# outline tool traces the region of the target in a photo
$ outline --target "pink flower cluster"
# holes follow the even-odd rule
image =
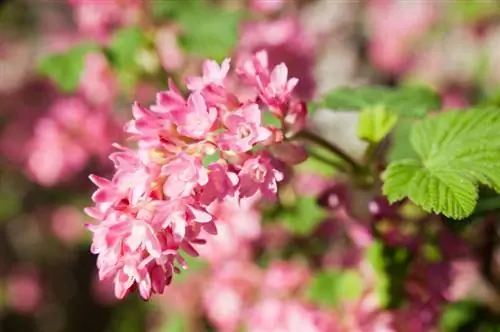
[[[201,232],[217,234],[216,220],[209,206],[231,199],[239,201],[258,195],[272,200],[276,197],[278,183],[283,180],[285,163],[279,159],[279,149],[276,156],[264,147],[275,145],[287,145],[287,139],[300,130],[305,120],[306,108],[291,96],[298,80],[294,78],[289,79],[286,64],[280,64],[270,71],[266,52],[261,51],[236,69],[237,77],[257,90],[258,97],[252,100],[241,100],[224,84],[230,69],[230,59],[224,60],[220,67],[215,61],[205,60],[202,77],[188,77],[187,87],[190,92],[186,99],[170,81],[169,90],[158,93],[155,104],[146,109],[137,103],[133,106],[133,119],[124,128],[138,144],[136,151],[122,146],[109,157],[114,163],[116,171],[111,181],[92,174],[91,179],[98,187],[92,198],[96,206],[86,209],[87,214],[100,222],[87,226],[93,233],[92,252],[98,255],[97,263],[100,279],[113,279],[116,297],[121,298],[137,287],[142,298],[147,299],[154,293],[162,293],[172,279],[186,264],[180,253],[181,249],[191,256],[198,256],[195,246],[206,242],[200,236]],[[266,125],[263,121],[264,111],[280,120],[281,126]]]

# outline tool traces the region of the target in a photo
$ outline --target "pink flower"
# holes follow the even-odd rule
[[[280,108],[290,97],[295,87],[298,83],[298,79],[294,78],[288,79],[288,70],[287,66],[283,62],[277,66],[272,71],[268,82],[259,81],[259,86],[261,90],[261,98],[268,104],[277,108]]]
[[[411,47],[415,40],[422,36],[430,26],[434,19],[434,12],[433,5],[426,1],[415,1],[402,3],[397,1],[385,0],[374,0],[369,2],[368,17],[373,32],[370,40],[369,51],[371,59],[375,66],[382,70],[392,73],[397,73],[406,69],[411,59]],[[389,34],[392,38],[386,38]]]
[[[251,304],[251,300],[254,295],[261,276],[261,271],[254,265],[244,261],[229,261],[213,272],[212,277],[206,288],[204,289],[203,302],[208,317],[218,330],[225,331],[235,331],[240,321],[246,313],[248,308]]]
[[[200,200],[203,204],[208,205],[215,201],[221,201],[229,195],[230,196],[234,195],[236,187],[239,181],[239,179],[236,173],[227,170],[227,168],[220,164],[215,163],[208,166],[208,175],[209,179],[207,184],[201,193]]]
[[[212,127],[217,116],[217,110],[214,108],[207,108],[205,101],[200,92],[193,92],[188,99],[187,108],[177,110],[172,110],[169,114],[172,122],[176,124],[178,132],[183,135],[193,138],[199,139],[205,137]]]
[[[241,63],[236,69],[236,74],[243,80],[247,83],[252,85],[257,86],[259,80],[262,81],[269,81],[268,57],[268,53],[265,51],[259,51],[250,57],[250,58],[243,61]]]
[[[250,159],[245,162],[239,174],[240,182],[239,192],[242,197],[250,197],[260,192],[265,197],[272,200],[276,199],[277,187],[277,183],[283,180],[284,176],[283,172],[279,168],[274,165],[277,163],[266,154],[262,154]]]
[[[202,186],[207,184],[209,179],[207,170],[203,167],[202,162],[199,158],[193,157],[185,154],[181,154],[178,159],[166,165],[162,169],[162,173],[166,175],[167,179],[163,188],[165,194],[171,198],[185,197],[191,195],[196,185],[200,185]]]
[[[65,206],[57,208],[52,214],[51,219],[51,226],[53,234],[59,238],[62,241],[66,243],[74,243],[81,239],[84,230],[83,225],[83,217],[82,212],[74,207],[70,206]]]
[[[38,275],[37,271],[29,269],[18,269],[10,273],[7,279],[6,288],[6,300],[8,305],[15,310],[24,314],[32,314],[40,307],[43,295],[43,291],[40,279]]]
[[[330,332],[338,330],[338,326],[332,318],[306,306],[296,301],[289,301],[269,298],[261,301],[253,308],[247,320],[247,331],[252,332],[268,331],[271,332],[297,331],[306,332]]]
[[[261,233],[261,217],[259,213],[253,206],[253,202],[246,199],[239,204],[236,200],[226,200],[220,203],[216,203],[210,206],[210,211],[217,220],[217,237],[206,236],[206,244],[197,248],[200,253],[200,255],[215,265],[223,265],[229,260],[245,260],[251,258],[253,252],[252,243],[260,237]],[[203,237],[204,233],[199,236]]]
[[[81,100],[77,98],[60,99],[51,107],[49,114],[36,123],[34,135],[28,143],[28,151],[29,156],[26,167],[31,179],[45,186],[55,186],[58,182],[68,180],[85,166],[91,156],[96,155],[100,158],[109,151],[109,144],[113,136],[114,126],[109,116],[104,109],[91,109]]]
[[[189,77],[187,80],[187,88],[192,91],[199,91],[209,85],[213,84],[222,86],[225,79],[229,71],[230,67],[230,59],[226,58],[220,66],[213,60],[206,60],[203,65],[203,77]]]
[[[190,80],[189,86],[193,89],[186,101],[177,88],[170,82],[169,90],[157,94],[156,104],[148,108],[135,103],[132,110],[134,118],[124,128],[137,143],[135,151],[115,144],[118,150],[110,155],[115,167],[115,172],[111,180],[90,176],[98,188],[92,196],[94,205],[85,211],[98,222],[87,226],[93,234],[91,252],[98,255],[97,264],[100,280],[113,280],[116,297],[122,298],[133,289],[138,289],[142,298],[147,299],[154,293],[162,293],[176,273],[187,266],[181,252],[197,257],[200,250],[215,263],[243,253],[251,253],[250,244],[260,233],[260,220],[257,213],[244,205],[261,197],[276,198],[277,183],[283,180],[283,164],[266,151],[252,152],[253,147],[260,143],[264,148],[284,140],[284,134],[280,128],[269,129],[261,125],[261,113],[256,99],[241,101],[223,82],[229,68],[229,58],[220,67],[213,61],[205,62],[203,77]],[[270,93],[279,100],[284,111],[291,103],[287,85],[281,86],[279,72],[287,69],[281,64],[273,73],[276,78],[268,83]],[[234,297],[229,300],[237,307],[238,303]],[[284,112],[276,114],[282,119]]]
[[[280,10],[284,5],[285,4],[285,0],[251,0],[250,5],[251,3],[251,8],[256,11],[259,12],[267,14],[273,13]]]
[[[306,266],[291,263],[284,261],[273,261],[265,273],[262,288],[267,297],[270,294],[280,295],[289,294],[301,287],[308,282],[309,274]]]
[[[96,104],[110,104],[112,103],[117,90],[116,81],[107,61],[102,53],[93,52],[86,55],[85,60],[85,66],[80,79],[80,88],[85,97],[90,101]]]
[[[303,99],[307,99],[312,98],[315,90],[316,82],[314,71],[316,56],[316,41],[314,37],[307,32],[297,16],[285,16],[285,17],[270,21],[268,20],[262,20],[250,22],[243,24],[237,50],[238,59],[246,59],[253,53],[265,50],[267,55],[265,66],[271,68],[281,63],[286,63],[289,70],[290,76],[298,78],[300,81],[296,88],[295,95]],[[262,83],[267,83],[266,78],[261,76]]]
[[[106,40],[110,32],[111,28],[133,22],[137,20],[142,0],[127,0],[123,1],[115,0],[106,1],[84,0],[68,0],[74,7],[74,12],[75,20],[80,31],[85,34],[102,41]]]
[[[168,71],[172,71],[179,70],[182,66],[185,60],[185,57],[183,53],[182,49],[179,45],[177,36],[174,30],[168,27],[162,27],[157,30],[155,37],[155,43],[160,59],[160,61],[164,69]]]
[[[261,111],[257,104],[250,104],[226,116],[224,123],[228,130],[228,132],[219,136],[218,145],[223,150],[233,151],[237,153],[241,153],[251,150],[256,143],[264,141],[270,137],[271,133],[268,129],[261,125]]]

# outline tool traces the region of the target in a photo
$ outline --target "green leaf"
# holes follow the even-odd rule
[[[306,197],[302,196],[297,198],[294,206],[283,211],[282,219],[285,226],[296,235],[308,235],[324,220],[327,215],[327,212],[317,204],[315,197]]]
[[[496,109],[476,109],[465,112],[447,112],[420,122],[414,126],[411,135],[411,143],[421,160],[406,159],[391,163],[383,175],[384,184],[383,191],[391,203],[407,197],[428,212],[441,213],[448,217],[456,219],[462,219],[468,216],[473,212],[477,199],[478,184],[483,184],[500,192],[500,122],[500,112]]]
[[[500,319],[498,315],[493,312],[485,305],[474,301],[467,300],[463,300],[458,302],[448,304],[442,314],[439,326],[441,331],[446,332],[476,331],[487,332],[496,332],[500,331]]]
[[[187,330],[189,325],[185,317],[177,313],[172,315],[168,317],[166,321],[158,330],[158,332],[182,332]]]
[[[397,116],[393,113],[387,111],[384,106],[367,107],[360,113],[357,131],[357,136],[361,139],[371,143],[378,143],[390,132],[397,122]]]
[[[392,132],[391,137],[391,143],[389,148],[387,157],[390,162],[404,159],[408,158],[413,159],[417,159],[418,155],[412,146],[410,140],[410,136],[411,130],[413,126],[413,121],[406,119],[400,119],[395,126]]]
[[[138,60],[141,51],[145,50],[147,46],[148,40],[141,28],[133,26],[118,30],[113,36],[107,50],[111,61],[110,61],[117,72],[117,76],[123,86],[125,86],[128,90],[134,87],[138,80],[141,72],[140,64]]]
[[[355,300],[363,293],[363,280],[357,271],[353,270],[331,270],[321,271],[314,276],[306,289],[306,298],[310,301],[321,306],[334,307],[340,304],[344,300]]]
[[[133,27],[128,27],[118,30],[113,36],[108,49],[109,50],[113,65],[121,69],[137,66],[136,59],[138,52],[146,46],[147,39],[142,30],[138,27],[132,26]]]
[[[188,52],[201,56],[213,59],[220,61],[229,55],[236,44],[238,35],[239,20],[241,16],[239,12],[227,10],[213,5],[209,5],[204,1],[200,1],[201,5],[194,6],[189,10],[184,10],[178,13],[177,19],[182,25],[185,31],[181,38],[180,42]]]
[[[380,86],[366,86],[357,88],[348,88],[346,87],[337,89],[327,94],[322,102],[322,106],[330,109],[339,110],[352,110],[354,111],[364,109],[368,107],[383,106],[389,111],[391,111],[402,117],[415,118],[421,118],[426,116],[428,112],[439,108],[440,104],[439,96],[433,91],[428,88],[419,86],[409,86],[396,89]]]
[[[64,53],[53,54],[42,58],[39,64],[38,69],[39,73],[48,77],[57,84],[60,89],[64,92],[72,92],[76,90],[79,84],[81,72],[83,71],[85,55],[89,52],[97,49],[97,45],[90,43],[86,43],[77,46]]]

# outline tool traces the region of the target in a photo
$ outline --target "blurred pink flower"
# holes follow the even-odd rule
[[[278,296],[286,294],[290,294],[301,287],[306,284],[310,276],[310,273],[306,265],[296,263],[292,263],[284,261],[273,261],[266,271],[265,271],[262,283],[262,290],[264,297],[274,296]]]
[[[305,31],[296,17],[287,17],[272,21],[263,21],[247,23],[243,25],[240,41],[237,48],[238,57],[242,62],[246,59],[253,53],[265,49],[268,53],[270,67],[276,66],[283,61],[288,67],[288,76],[298,78],[299,82],[295,92],[300,98],[307,99],[311,98],[315,89],[315,82],[313,74],[313,69],[316,57],[315,44],[314,40]],[[277,72],[283,72],[278,69],[275,75],[281,77]]]
[[[104,157],[109,150],[109,146],[113,137],[114,125],[110,120],[109,114],[101,109],[90,109],[81,99],[75,98],[60,99],[52,106],[48,114],[38,121],[35,125],[35,132],[28,144],[27,152],[29,156],[27,161],[26,168],[29,175],[33,180],[45,186],[52,186],[69,179],[84,168],[91,156]]]
[[[253,208],[253,201],[246,199],[239,203],[234,200],[227,200],[221,203],[215,203],[211,206],[210,211],[217,220],[217,227],[218,233],[216,237],[206,237],[206,244],[197,247],[201,256],[207,259],[213,264],[222,264],[228,260],[235,259],[244,260],[252,257],[252,250],[251,246],[252,242],[258,239],[261,234],[261,217],[258,211]]]
[[[114,100],[117,88],[117,83],[113,73],[105,57],[102,53],[94,52],[86,55],[84,69],[81,75],[80,82],[80,89],[88,101],[98,105],[110,105]]]
[[[72,206],[61,206],[52,212],[51,221],[51,228],[53,233],[57,238],[66,243],[71,244],[79,241],[82,237],[84,229],[84,216],[80,210]]]
[[[226,263],[213,271],[211,279],[204,292],[204,305],[207,315],[210,320],[219,331],[227,332],[236,331],[241,319],[245,316],[249,306],[252,302],[261,279],[261,272],[254,264],[241,261],[226,261]]]
[[[97,0],[67,0],[73,7],[75,20],[80,31],[87,36],[92,37],[101,41],[105,41],[113,28],[132,23],[138,21],[143,0],[109,0],[105,1]]]
[[[246,323],[247,328],[246,331],[251,332],[282,332],[289,331],[312,332],[332,332],[339,331],[339,327],[331,315],[326,315],[314,309],[310,308],[296,301],[292,300],[288,301],[269,298],[265,298],[257,303],[247,316]]]
[[[163,67],[166,71],[174,71],[180,69],[184,63],[185,57],[183,52],[178,42],[178,37],[174,29],[166,26],[159,28],[156,32],[155,39],[155,43],[161,63]]]
[[[286,1],[287,0],[251,0],[250,5],[253,10],[257,12],[268,14],[270,14],[280,10],[285,5]]]
[[[41,282],[39,278],[37,270],[20,268],[13,271],[7,277],[6,293],[7,303],[12,309],[24,314],[33,314],[38,309],[41,304],[43,293]]]
[[[393,74],[401,72],[408,66],[412,52],[411,48],[416,39],[422,36],[434,21],[434,3],[424,0],[419,0],[403,2],[396,0],[371,0],[368,4],[368,20],[371,33],[369,47],[369,54],[374,65],[378,68]]]

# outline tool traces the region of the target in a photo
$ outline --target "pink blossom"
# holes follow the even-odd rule
[[[332,332],[338,330],[337,324],[332,318],[306,306],[296,301],[289,301],[269,298],[261,301],[254,307],[247,320],[247,331],[252,332],[268,331],[273,332],[297,331],[310,332]]]
[[[155,43],[160,59],[160,61],[164,69],[168,71],[174,71],[180,69],[185,61],[185,57],[181,48],[178,42],[178,37],[173,29],[168,27],[162,27],[157,30],[155,37]]]
[[[74,243],[81,239],[84,230],[83,225],[83,217],[82,212],[75,208],[70,206],[63,206],[58,208],[52,213],[51,220],[51,226],[53,234],[57,236],[60,240],[66,243]]]
[[[235,192],[239,179],[236,173],[230,171],[222,165],[217,163],[215,163],[208,166],[208,182],[201,194],[200,201],[204,204],[208,206],[214,201],[221,201],[228,196],[233,196]]]
[[[69,3],[73,5],[75,20],[80,31],[84,34],[102,41],[107,39],[111,29],[128,23],[132,23],[137,20],[142,0],[127,0],[123,1],[113,0],[108,1],[84,0],[69,0]]]
[[[27,171],[33,180],[45,186],[52,186],[58,183],[69,179],[84,167],[92,155],[103,156],[109,151],[109,146],[113,131],[114,125],[109,116],[103,109],[91,109],[81,100],[77,98],[69,98],[57,101],[50,110],[48,115],[36,122],[34,135],[28,143],[28,149],[29,157],[27,163]]]
[[[278,11],[284,6],[286,1],[284,0],[251,0],[250,4],[252,9],[258,12],[269,14]]]
[[[6,296],[7,304],[15,310],[24,314],[32,314],[40,307],[43,295],[43,290],[39,276],[36,270],[20,268],[11,272],[7,278],[6,291]]]
[[[275,166],[276,162],[264,153],[246,161],[243,166],[239,174],[240,180],[240,185],[239,190],[241,197],[250,197],[260,192],[265,197],[272,200],[275,199],[277,191],[277,183],[283,180],[284,176],[283,172],[279,168]]]
[[[264,276],[262,285],[264,294],[268,295],[273,294],[278,295],[289,294],[298,289],[308,282],[309,272],[306,266],[282,261],[274,261],[268,268]]]
[[[187,80],[187,88],[193,91],[199,91],[211,84],[219,85],[223,85],[224,80],[229,72],[230,66],[230,59],[226,58],[220,66],[213,60],[206,60],[203,64],[203,77],[189,77]]]
[[[162,168],[162,174],[166,174],[167,178],[164,187],[164,193],[171,198],[183,197],[191,195],[196,185],[204,185],[208,183],[208,171],[203,167],[202,162],[199,158],[193,157],[185,154],[181,154],[178,159],[170,163]]]
[[[285,101],[289,99],[294,89],[298,83],[298,78],[292,78],[288,79],[288,70],[287,66],[283,63],[281,63],[272,70],[269,80],[269,82],[265,82],[259,81],[259,86],[261,90],[261,98],[268,104],[277,108],[278,108],[285,103]]]
[[[93,52],[86,55],[84,69],[81,75],[80,82],[80,88],[86,99],[96,104],[109,104],[112,102],[117,90],[116,81],[107,61],[102,53]]]
[[[268,129],[261,125],[261,111],[257,104],[250,104],[226,116],[224,123],[228,130],[228,132],[219,136],[218,144],[221,149],[232,151],[239,153],[245,152],[251,150],[256,143],[264,141],[270,137],[271,133]]]
[[[430,2],[423,0],[402,3],[397,1],[389,0],[373,0],[369,2],[368,14],[372,33],[370,41],[369,50],[370,56],[374,65],[383,70],[392,73],[397,73],[407,68],[408,64],[411,59],[411,45],[427,31],[434,19],[434,10],[433,6]],[[387,38],[390,34],[391,38]]]
[[[205,137],[208,133],[213,125],[217,116],[217,110],[214,108],[208,108],[200,92],[193,92],[189,98],[187,108],[177,110],[173,110],[169,113],[172,122],[176,124],[179,133],[186,136],[199,139]]]
[[[261,271],[251,264],[244,261],[229,261],[213,272],[212,278],[204,291],[203,302],[208,317],[213,324],[221,331],[236,331],[239,323],[242,319],[251,303],[252,298],[260,280],[261,276]]]
[[[206,244],[196,247],[201,256],[205,258],[214,265],[219,264],[224,264],[229,260],[245,260],[252,257],[252,243],[260,237],[261,233],[261,217],[258,211],[254,209],[253,202],[246,199],[239,203],[235,200],[225,200],[222,202],[213,204],[210,208],[210,212],[213,214],[217,221],[217,230],[218,232],[216,237],[206,236],[200,235],[206,239]]]
[[[85,211],[98,222],[87,226],[93,234],[91,252],[98,255],[97,264],[100,280],[113,280],[116,297],[122,298],[133,289],[138,289],[142,298],[147,299],[154,293],[162,293],[174,276],[187,266],[180,252],[195,256],[204,249],[205,256],[219,262],[249,250],[250,244],[260,233],[259,214],[244,205],[259,197],[276,198],[277,183],[283,180],[283,165],[267,151],[253,152],[252,148],[259,143],[264,148],[284,139],[284,135],[279,128],[268,129],[261,125],[261,112],[256,100],[241,101],[222,83],[229,68],[229,58],[220,67],[214,62],[206,61],[202,79],[191,79],[190,86],[194,89],[186,100],[170,81],[169,90],[158,93],[155,104],[147,108],[135,103],[132,110],[134,118],[124,128],[137,143],[135,151],[115,144],[118,150],[110,155],[116,169],[111,181],[94,175],[90,178],[98,187],[92,197],[94,205]],[[287,94],[278,96],[285,107],[292,103]],[[215,156],[216,160],[205,166],[206,160]],[[286,70],[284,64],[275,71]]]
[[[284,62],[288,67],[290,76],[298,78],[300,82],[296,88],[295,95],[303,99],[309,99],[313,96],[315,89],[314,65],[316,57],[316,41],[314,37],[307,32],[297,16],[285,16],[285,17],[270,21],[268,20],[263,20],[245,23],[242,27],[241,36],[237,47],[238,63],[248,58],[254,53],[265,49],[267,57],[265,62],[260,61],[260,63],[270,68]],[[267,86],[267,80],[262,76],[262,72],[258,72],[262,82]]]

